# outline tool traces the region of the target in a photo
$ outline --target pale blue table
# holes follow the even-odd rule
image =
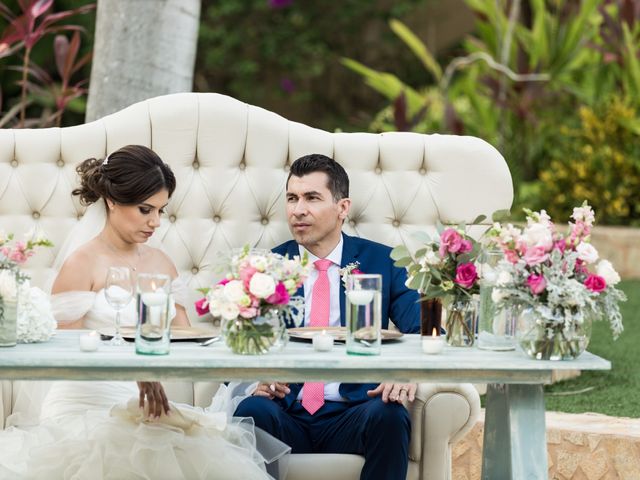
[[[381,355],[368,357],[346,355],[344,345],[337,345],[330,353],[315,352],[309,343],[290,342],[284,351],[260,356],[242,356],[233,354],[220,343],[205,348],[193,343],[172,343],[170,356],[148,356],[136,355],[132,344],[116,347],[103,345],[98,352],[87,353],[79,351],[78,342],[79,331],[59,331],[51,342],[0,349],[0,379],[93,380],[177,380],[210,381],[276,379],[287,382],[306,381],[378,382],[382,381],[448,383],[487,383],[482,479],[490,480],[511,479],[518,480],[547,478],[547,468],[543,384],[550,383],[553,370],[610,370],[610,362],[587,352],[574,361],[558,362],[530,360],[518,352],[492,352],[469,348],[446,348],[442,354],[434,356],[422,354],[419,335],[406,335],[398,341],[384,344]]]

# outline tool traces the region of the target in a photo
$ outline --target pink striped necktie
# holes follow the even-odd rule
[[[320,259],[314,262],[314,265],[318,271],[318,276],[313,286],[309,326],[316,327],[325,327],[329,326],[330,303],[330,286],[327,271],[333,262],[326,259]],[[302,406],[312,415],[324,405],[324,383],[320,382],[305,382],[303,386],[302,401]]]

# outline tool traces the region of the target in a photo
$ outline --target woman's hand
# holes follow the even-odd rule
[[[144,409],[145,401],[145,396],[149,407],[149,418],[159,418],[163,412],[168,415],[170,414],[170,410],[169,403],[161,383],[159,382],[137,382],[139,390],[139,404],[140,408]]]

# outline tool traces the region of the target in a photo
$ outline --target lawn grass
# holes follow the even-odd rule
[[[621,282],[620,287],[627,295],[628,301],[622,304],[622,310],[624,331],[617,340],[613,341],[608,322],[604,321],[595,322],[591,341],[587,350],[612,362],[612,369],[608,371],[585,371],[578,378],[557,383],[545,387],[546,410],[573,413],[595,412],[613,416],[640,418],[640,280]]]

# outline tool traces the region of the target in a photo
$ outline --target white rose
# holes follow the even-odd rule
[[[578,254],[578,258],[588,264],[593,264],[598,260],[599,256],[597,251],[595,247],[587,242],[582,242],[576,246],[576,251]]]
[[[257,272],[252,277],[249,285],[249,289],[252,294],[258,298],[266,298],[272,295],[275,291],[276,285],[274,279],[269,275]]]
[[[522,237],[528,246],[537,246],[542,247],[546,250],[551,250],[553,243],[553,239],[551,230],[547,225],[539,223],[535,223],[528,226],[523,233]]]
[[[231,302],[236,303],[240,303],[241,299],[245,296],[244,287],[242,282],[238,280],[233,280],[224,285],[224,294],[225,298]]]
[[[223,319],[228,320],[232,320],[237,318],[240,312],[240,311],[237,305],[233,303],[227,303],[220,305],[220,315]]]
[[[611,263],[607,260],[601,260],[597,266],[597,275],[603,277],[607,285],[615,285],[620,281],[620,277],[617,271],[613,267]]]
[[[511,284],[513,280],[511,275],[510,272],[506,271],[500,271],[497,277],[496,281],[496,285],[501,286],[505,286]]]
[[[17,297],[17,284],[16,279],[15,272],[7,269],[0,269],[0,297],[7,300],[11,301],[15,301]]]

